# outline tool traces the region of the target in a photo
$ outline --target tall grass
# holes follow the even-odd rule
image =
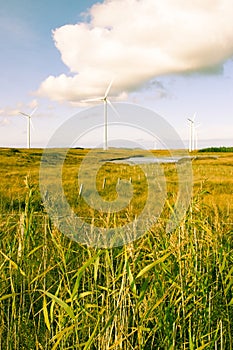
[[[97,249],[79,245],[65,237],[52,225],[45,212],[38,210],[38,196],[36,187],[27,184],[27,194],[24,205],[24,210],[1,219],[1,240],[0,263],[1,280],[0,309],[1,318],[0,329],[0,349],[151,349],[232,349],[232,340],[233,298],[232,294],[233,276],[233,249],[232,230],[230,226],[221,227],[220,218],[208,217],[202,214],[202,205],[199,196],[195,198],[185,218],[178,228],[170,235],[165,234],[166,219],[161,218],[155,228],[136,241],[124,247],[111,249]]]
[[[195,183],[196,191],[186,215],[178,227],[170,234],[166,233],[166,225],[172,206],[167,206],[155,226],[137,240],[125,246],[109,249],[91,248],[70,240],[59,232],[43,209],[37,183],[30,168],[31,175],[25,183],[20,183],[21,189],[16,195],[9,192],[1,194],[0,235],[0,349],[6,350],[21,349],[29,350],[82,349],[105,350],[109,349],[164,350],[171,349],[195,350],[200,349],[227,350],[233,348],[233,243],[232,212],[225,218],[226,211],[212,201],[211,206],[208,201],[209,194],[204,183]],[[170,191],[173,187],[173,172],[168,178],[171,183]],[[166,173],[172,168],[167,166]],[[198,162],[199,170],[203,170]]]

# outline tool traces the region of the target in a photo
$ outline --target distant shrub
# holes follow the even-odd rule
[[[12,148],[11,151],[13,154],[18,153],[20,153],[20,150],[15,148]]]
[[[212,147],[201,149],[197,152],[203,152],[201,153],[208,152],[233,152],[233,147],[226,147],[222,146],[224,147]]]

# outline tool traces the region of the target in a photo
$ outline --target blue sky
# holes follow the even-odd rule
[[[233,7],[228,0],[214,0],[215,9],[209,0],[204,1],[195,8],[181,8],[182,0],[164,1],[164,5],[154,9],[151,0],[138,1],[134,0],[113,0],[104,2],[90,1],[54,1],[10,0],[6,2],[0,1],[0,41],[1,45],[0,72],[1,91],[0,114],[0,147],[26,147],[26,120],[18,114],[18,110],[28,113],[36,106],[39,106],[33,117],[32,147],[44,147],[55,130],[67,119],[87,107],[79,103],[83,98],[92,98],[104,93],[113,72],[115,79],[111,90],[112,100],[134,103],[152,110],[165,118],[176,130],[187,146],[188,132],[187,118],[196,113],[196,121],[201,124],[198,129],[198,146],[223,145],[233,145],[233,125],[232,121],[233,107],[233,27],[232,23]],[[84,140],[82,146],[91,146]],[[203,23],[207,23],[204,32],[202,28]],[[170,30],[164,30],[166,22]],[[135,11],[131,12],[133,4]],[[90,8],[88,15],[84,14]],[[134,119],[131,115],[129,122]]]

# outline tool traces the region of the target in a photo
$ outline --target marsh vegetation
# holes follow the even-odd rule
[[[193,175],[193,194],[185,216],[173,232],[167,233],[166,226],[177,196],[178,187],[175,164],[164,164],[163,169],[166,179],[166,202],[158,221],[138,239],[126,245],[109,249],[92,247],[71,240],[60,232],[51,220],[44,208],[39,189],[39,170],[42,150],[25,150],[1,149],[0,154],[1,167],[0,198],[0,349],[6,350],[91,349],[95,350],[120,349],[128,350],[181,349],[192,350],[211,349],[233,349],[233,153],[219,154],[217,159],[197,159],[192,161]],[[115,199],[117,178],[123,175],[134,183],[134,199],[130,206],[117,217],[118,223],[130,220],[140,211],[146,200],[146,178],[139,168],[126,165],[104,163],[99,172],[97,188],[105,200]],[[62,177],[67,200],[78,215],[94,225],[112,225],[113,219],[109,214],[93,210],[78,196],[77,169],[88,150],[70,150],[65,160]]]

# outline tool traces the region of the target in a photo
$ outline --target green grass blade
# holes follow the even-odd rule
[[[74,320],[75,318],[75,316],[72,308],[65,302],[61,299],[47,291],[41,291],[44,293],[49,297],[55,302],[61,306],[64,310],[70,317],[71,318]]]
[[[136,277],[136,279],[139,278],[145,274],[153,268],[158,264],[165,261],[171,254],[171,252],[168,253],[164,255],[163,256],[152,263],[148,265],[140,271]]]

